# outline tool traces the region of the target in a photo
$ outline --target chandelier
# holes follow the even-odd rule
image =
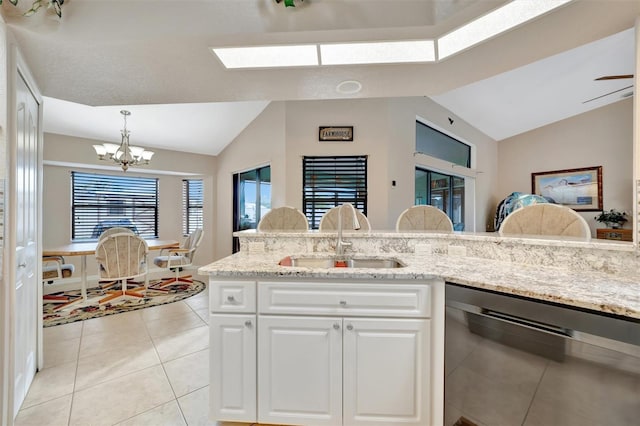
[[[112,161],[122,166],[122,170],[126,172],[129,166],[138,165],[148,165],[154,153],[143,148],[129,145],[129,137],[130,133],[127,129],[127,116],[131,115],[130,111],[124,110],[119,111],[123,115],[124,121],[124,127],[121,131],[122,140],[120,145],[108,143],[104,143],[100,145],[93,145],[99,160]]]

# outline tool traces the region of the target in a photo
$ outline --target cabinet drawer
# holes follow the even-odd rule
[[[225,312],[252,313],[256,312],[256,292],[255,288],[256,284],[254,281],[228,281],[210,280],[210,312],[217,313]]]
[[[259,313],[264,314],[332,315],[349,316],[363,316],[410,317],[425,318],[430,317],[430,295],[431,287],[427,284],[376,284],[332,283],[313,283],[291,282],[282,283],[266,282],[258,282],[258,303]]]

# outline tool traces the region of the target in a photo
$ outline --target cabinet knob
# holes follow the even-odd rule
[[[345,300],[340,300],[339,303],[341,306],[345,306],[347,305],[347,301]]]
[[[340,325],[338,323],[334,323],[333,326],[333,327],[335,330],[339,330],[340,329]]]
[[[230,303],[235,303],[235,297],[232,295],[231,295],[227,297],[227,301]]]
[[[251,327],[252,325],[252,321],[250,320],[246,320],[244,324],[247,327]]]
[[[346,326],[347,330],[352,331],[354,327],[352,327],[354,326],[350,324]]]

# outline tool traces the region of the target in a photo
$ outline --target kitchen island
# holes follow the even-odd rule
[[[402,268],[350,268],[318,266],[289,266],[291,258],[324,259],[332,252],[335,234],[314,232],[300,233],[272,233],[240,232],[242,252],[199,269],[201,274],[210,274],[212,348],[211,419],[288,424],[393,424],[394,415],[400,424],[442,424],[444,296],[444,282],[560,305],[622,319],[635,327],[640,326],[640,282],[635,278],[637,270],[635,248],[629,245],[605,245],[579,241],[561,241],[454,234],[384,232],[346,235],[353,244],[347,256],[400,261]],[[376,353],[386,347],[401,348],[388,351],[391,360],[408,359],[413,369],[399,369],[388,376],[383,374],[388,363],[374,357],[359,360],[351,355],[359,340],[350,341],[348,333],[361,328],[360,318],[375,322],[375,330],[364,330],[362,336],[381,336],[400,340],[364,339],[358,344]],[[373,303],[365,297],[367,308],[381,307],[383,311],[349,312],[350,303],[340,291],[357,295],[368,289],[385,296]],[[331,334],[340,335],[337,361],[342,367],[339,375],[329,368],[318,370],[317,365],[332,365],[317,350],[322,342],[332,349]],[[393,312],[381,300],[393,300],[394,295],[402,294],[413,285],[404,314]],[[388,381],[389,395],[381,395],[364,379],[375,372]],[[412,401],[393,412],[393,404],[384,404],[385,399],[393,402],[393,385],[404,390],[403,401]],[[237,358],[239,353],[256,355],[231,369],[238,375],[229,374],[228,360]],[[410,328],[401,329],[394,323],[390,333],[383,333],[385,321],[402,321]],[[403,389],[401,380],[394,383],[393,378],[404,374],[417,380]],[[307,330],[300,325],[302,319],[327,320]],[[314,377],[318,383],[308,387],[297,381],[300,376],[304,382]],[[319,374],[304,375],[306,358],[313,363],[306,368]],[[241,402],[240,395],[257,395],[257,399]],[[410,336],[411,345],[402,346],[400,336]],[[335,415],[320,412],[327,407],[336,409]],[[343,386],[328,386],[332,379]],[[293,365],[291,359],[298,359],[302,365]],[[241,379],[249,380],[241,386],[236,383]],[[428,295],[420,300],[420,291]],[[304,347],[316,349],[306,353]],[[357,371],[368,372],[358,377]],[[330,396],[324,401],[320,395]]]

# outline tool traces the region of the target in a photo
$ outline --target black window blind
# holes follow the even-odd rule
[[[183,233],[185,236],[191,234],[195,229],[203,227],[203,181],[199,179],[183,179],[183,191],[182,189],[183,201],[182,207],[183,213]]]
[[[105,175],[77,172],[72,172],[72,240],[97,239],[104,230],[116,226],[129,228],[141,237],[158,237],[158,179],[154,178],[128,177]]]
[[[367,156],[326,156],[318,157],[304,156],[303,161],[303,212],[307,217],[311,229],[317,229],[321,219],[325,212],[334,207],[344,203],[350,203],[366,215],[367,211]]]

